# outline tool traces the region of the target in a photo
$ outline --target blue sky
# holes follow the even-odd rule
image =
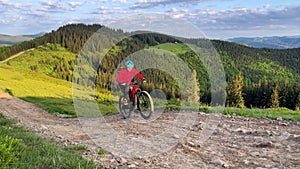
[[[97,0],[93,1],[83,0],[39,0],[35,1],[27,0],[0,0],[0,34],[14,35],[35,34],[42,32],[49,32],[57,29],[61,26],[71,23],[99,24],[106,25],[113,21],[118,20],[124,17],[130,17],[131,15],[156,13],[169,15],[171,17],[185,20],[193,24],[203,32],[207,38],[220,39],[235,37],[272,36],[283,36],[300,35],[300,0]]]

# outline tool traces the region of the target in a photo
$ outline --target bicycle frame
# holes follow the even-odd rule
[[[122,101],[125,97],[126,99],[125,92],[124,95],[120,97],[119,101],[119,105],[120,113],[124,116],[122,117],[127,118],[130,116],[131,112],[132,111],[139,112],[144,119],[149,119],[151,115],[154,110],[154,107],[152,99],[150,95],[147,91],[143,91],[139,86],[138,83],[133,83],[130,87],[130,92],[126,94],[129,94],[129,97],[133,104],[129,104],[129,107],[125,108],[123,108]],[[144,99],[147,98],[146,100]]]

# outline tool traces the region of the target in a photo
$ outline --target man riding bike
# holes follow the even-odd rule
[[[123,92],[125,97],[126,97],[127,101],[132,100],[133,102],[134,96],[134,94],[136,89],[137,88],[133,87],[130,92],[130,87],[132,83],[132,78],[135,77],[136,77],[140,79],[144,82],[146,82],[145,78],[138,70],[134,68],[134,64],[131,60],[127,60],[125,63],[126,68],[122,68],[117,76],[116,80],[119,85],[119,86]],[[129,97],[130,95],[130,99]]]

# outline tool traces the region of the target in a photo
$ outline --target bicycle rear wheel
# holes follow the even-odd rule
[[[122,95],[119,99],[119,110],[124,119],[126,119],[130,117],[132,110],[130,106],[130,105],[129,101],[126,101],[127,103],[127,105],[124,105],[124,101],[125,103],[126,98],[123,96]]]
[[[140,111],[141,116],[145,119],[149,119],[151,116],[154,110],[154,107],[151,95],[146,91],[142,91],[138,96],[137,102],[138,102],[137,106]]]

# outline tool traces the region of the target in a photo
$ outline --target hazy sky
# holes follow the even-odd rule
[[[204,33],[207,38],[215,38],[220,39],[225,38],[236,37],[271,36],[300,35],[300,0],[97,0],[93,1],[83,0],[40,0],[36,1],[26,0],[0,0],[0,34],[17,35],[34,34],[56,30],[61,26],[71,23],[100,24],[107,25],[112,21],[138,14],[150,14],[154,13],[170,15],[173,18],[181,19],[192,23]]]

